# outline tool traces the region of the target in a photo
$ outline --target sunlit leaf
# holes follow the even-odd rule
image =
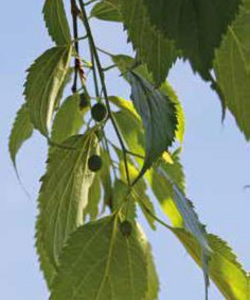
[[[101,198],[101,183],[100,179],[99,174],[96,174],[93,180],[92,184],[89,189],[88,198],[88,202],[86,208],[85,207],[83,214],[84,214],[84,218],[85,220],[87,216],[89,216],[89,220],[92,221],[96,219],[99,213],[99,206]]]
[[[142,62],[146,64],[150,72],[152,73],[155,84],[159,86],[166,78],[170,69],[175,62],[177,58],[178,53],[175,48],[174,43],[168,39],[159,31],[155,29],[155,27],[151,25],[147,12],[144,5],[143,0],[119,0],[121,9],[123,16],[125,27],[128,32],[129,39],[132,43],[134,48],[137,52],[138,58],[142,60]]]
[[[177,116],[178,124],[176,130],[176,139],[182,143],[184,138],[185,128],[185,118],[184,111],[178,97],[170,84],[167,81],[163,82],[159,88],[159,90],[169,98],[175,105]],[[125,79],[127,79],[127,74],[130,69],[132,69],[141,76],[148,81],[153,85],[154,81],[151,74],[148,71],[145,65],[140,65],[135,68],[135,61],[132,57],[124,55],[113,55],[112,59],[122,73]],[[127,104],[125,108],[129,108],[130,112],[134,113],[134,109],[130,104],[130,108]],[[117,101],[116,99],[113,100],[121,103],[117,105],[122,109],[122,100],[119,100],[119,96]]]
[[[230,300],[249,300],[249,280],[247,275],[237,260],[231,249],[228,246],[225,241],[222,240],[216,236],[209,234],[207,237],[209,245],[212,250],[210,255],[209,266],[209,275],[221,292],[225,299]],[[199,266],[202,267],[203,265],[202,256],[202,252],[200,247],[196,240],[189,234],[185,230],[176,228],[172,230],[177,237],[178,237],[188,252]]]
[[[134,225],[130,236],[123,236],[121,229],[121,223],[118,216],[114,215],[85,225],[76,230],[70,238],[63,252],[59,269],[58,274],[53,284],[52,289],[51,300],[66,300],[74,298],[84,300],[93,300],[97,299],[108,300],[112,299],[121,300],[143,300],[147,290],[147,264],[144,250],[144,246],[141,241],[139,230]]]
[[[201,253],[202,267],[204,274],[206,289],[206,300],[207,298],[207,291],[209,284],[209,276],[208,278],[209,273],[208,268],[209,270],[209,263],[210,255],[212,251],[209,245],[205,228],[203,224],[201,224],[195,211],[192,202],[186,198],[184,194],[177,186],[178,185],[173,184],[173,199],[183,219],[184,227],[187,231],[191,233],[197,240],[199,244],[201,249]]]
[[[56,274],[56,267],[51,261],[48,256],[46,249],[46,247],[43,240],[43,230],[40,217],[37,218],[36,229],[36,248],[40,265],[40,268],[42,272],[48,288],[50,289],[53,281]]]
[[[121,132],[126,143],[131,151],[136,154],[144,156],[145,152],[144,151],[144,146],[143,126],[140,118],[136,112],[131,102],[125,100],[121,98],[115,97],[110,97],[110,100],[117,106],[122,109],[121,110],[113,114],[117,124]]]
[[[113,199],[114,199],[113,203],[113,207],[114,211],[115,211],[120,208],[123,219],[129,220],[131,222],[135,223],[137,215],[136,210],[136,204],[135,200],[131,197],[131,194],[128,186],[124,181],[117,179],[116,179],[114,183],[113,194]]]
[[[43,232],[37,234],[42,240],[38,242],[42,244],[51,262],[55,265],[57,265],[60,252],[69,234],[78,226],[83,223],[83,211],[88,202],[88,197],[89,189],[93,181],[94,175],[88,168],[88,158],[93,154],[97,152],[97,139],[94,133],[90,131],[83,136],[81,135],[71,137],[63,143],[64,148],[55,147],[48,160],[47,172],[42,179],[42,184],[39,197],[39,203],[40,213],[39,218],[40,226],[37,228]]]
[[[55,47],[48,50],[34,62],[34,64],[30,67],[25,85],[25,89],[24,93],[28,104],[31,120],[35,128],[39,130],[43,134],[47,136],[51,123],[55,107],[57,104],[58,94],[61,93],[61,88],[64,83],[69,68],[69,64],[71,56],[72,47]]]
[[[13,125],[9,140],[9,150],[12,162],[16,168],[16,156],[23,143],[31,137],[33,132],[33,126],[30,120],[30,116],[28,108],[26,103],[21,106],[21,107],[17,113],[16,118]]]
[[[46,25],[46,26],[50,35],[57,45],[61,45],[70,44],[71,40],[71,36],[69,27],[64,7],[63,0],[46,0],[43,10],[44,17]]]
[[[185,179],[181,163],[180,165],[178,154],[174,153],[172,156],[173,163],[166,163],[163,158],[160,164],[161,168],[161,172],[159,172],[157,168],[151,168],[145,175],[148,182],[153,192],[160,204],[164,212],[168,217],[172,224],[176,227],[183,227],[183,219],[173,199],[174,195],[172,182],[175,182],[184,192],[184,185]],[[167,178],[164,173],[167,172],[168,178]]]
[[[111,175],[111,163],[110,158],[108,153],[101,148],[100,154],[102,158],[103,166],[101,170],[100,171],[100,178],[103,189],[103,190],[104,196],[103,194],[104,201],[104,205],[111,206],[112,208],[113,196],[112,182]]]
[[[120,12],[119,8],[115,2],[116,1],[109,1],[104,0],[100,2],[99,2],[95,5],[91,11],[91,17],[93,17],[97,18],[101,20],[107,21],[120,22],[122,21],[122,16]]]
[[[250,100],[250,46],[249,42],[250,28],[250,13],[249,11],[250,1],[244,1],[239,14],[235,21],[229,29],[227,34],[224,39],[222,44],[216,54],[216,58],[214,64],[216,77],[221,88],[225,96],[225,103],[234,116],[237,124],[243,133],[248,141],[250,138]]]
[[[177,123],[176,109],[174,104],[170,101],[168,97],[160,91],[156,89],[147,81],[139,75],[133,72],[129,72],[128,77],[132,87],[132,92],[131,97],[135,107],[142,119],[144,125],[145,131],[146,155],[143,168],[142,168],[140,176],[142,176],[145,172],[162,154],[166,150],[171,146],[175,137],[175,134]]]
[[[159,287],[160,283],[159,282],[157,271],[155,266],[154,259],[152,251],[152,248],[144,233],[140,227],[139,228],[141,232],[142,238],[142,239],[144,243],[144,246],[147,258],[148,279],[148,288],[146,296],[144,299],[145,300],[154,300],[158,299]]]
[[[80,97],[78,93],[74,95],[70,96],[64,101],[62,105],[59,109],[55,116],[52,128],[51,136],[51,140],[54,142],[59,143],[63,142],[65,139],[73,135],[78,134],[80,130],[84,123],[84,115],[80,108]]]

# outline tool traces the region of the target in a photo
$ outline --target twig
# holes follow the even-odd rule
[[[75,48],[77,55],[78,56],[79,56],[79,51],[78,32],[78,28],[77,17],[78,11],[77,6],[75,0],[71,0],[71,10],[73,25],[74,43]],[[72,87],[72,92],[75,93],[77,89],[78,70],[78,57],[76,57],[75,59],[74,78],[73,84]]]

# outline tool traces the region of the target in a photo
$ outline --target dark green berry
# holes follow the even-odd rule
[[[89,170],[93,171],[91,172],[96,172],[100,170],[102,166],[102,160],[100,156],[98,155],[92,155],[88,160],[88,166]]]
[[[130,222],[127,220],[124,221],[120,224],[120,228],[121,232],[124,236],[129,237],[131,235],[133,227],[132,229],[132,225],[131,222]]]
[[[92,117],[95,121],[100,122],[104,120],[107,116],[107,110],[105,106],[101,103],[98,103],[96,104],[92,107],[91,112]]]
[[[81,110],[87,107],[88,107],[88,100],[85,93],[81,93],[80,96],[80,101],[79,105]]]

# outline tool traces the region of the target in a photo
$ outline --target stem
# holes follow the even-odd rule
[[[70,42],[75,43],[77,40],[78,42],[86,39],[87,37],[87,35],[84,36],[80,37],[79,37],[75,39],[75,38]]]
[[[125,152],[129,155],[140,158],[140,159],[144,160],[145,158],[144,156],[133,152],[126,149]],[[117,146],[109,140],[108,139],[108,143],[115,149],[117,148]]]
[[[91,0],[87,2],[86,1],[85,6],[86,6],[91,4],[99,0]]]
[[[126,154],[126,148],[116,123],[112,115],[112,113],[109,101],[108,96],[105,80],[105,77],[101,63],[97,50],[92,33],[85,8],[85,4],[84,4],[83,0],[79,0],[79,3],[83,17],[83,21],[89,40],[90,45],[99,75],[105,102],[107,107],[108,114],[113,126],[118,139],[121,146],[124,158],[126,173],[127,180],[129,187],[131,184],[130,179]]]
[[[79,49],[78,34],[78,30],[77,15],[78,11],[76,3],[76,0],[71,0],[71,11],[73,23],[73,24],[74,44],[77,55],[78,56],[79,56]],[[72,91],[74,94],[77,90],[78,71],[79,58],[78,57],[77,56],[75,59],[74,75],[74,79],[72,87]]]
[[[117,67],[114,63],[113,65],[111,65],[107,67],[103,68],[103,72],[106,72]]]
[[[91,52],[91,47],[90,45],[91,59],[92,67],[93,75],[95,90],[95,94],[97,99],[101,98],[100,97],[98,82],[97,78],[96,69],[95,62],[92,51]]]
[[[159,218],[155,215],[152,212],[145,204],[138,195],[136,191],[134,190],[133,190],[136,194],[137,202],[138,200],[143,207],[148,215],[150,216],[157,222],[168,229],[172,232],[173,232],[173,228]]]
[[[126,153],[132,156],[139,158],[143,160],[145,159],[145,157],[139,154],[132,152],[128,150],[126,150]]]

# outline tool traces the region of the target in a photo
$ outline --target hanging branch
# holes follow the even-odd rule
[[[94,60],[95,60],[97,69],[98,71],[101,84],[105,102],[107,107],[108,115],[111,121],[118,139],[122,149],[124,159],[127,182],[130,187],[131,184],[130,178],[129,174],[126,149],[125,145],[121,136],[117,125],[112,115],[111,107],[109,102],[107,89],[105,81],[105,77],[101,63],[98,52],[97,50],[89,23],[88,18],[83,0],[79,0],[79,3],[83,19],[83,23],[86,30]]]

